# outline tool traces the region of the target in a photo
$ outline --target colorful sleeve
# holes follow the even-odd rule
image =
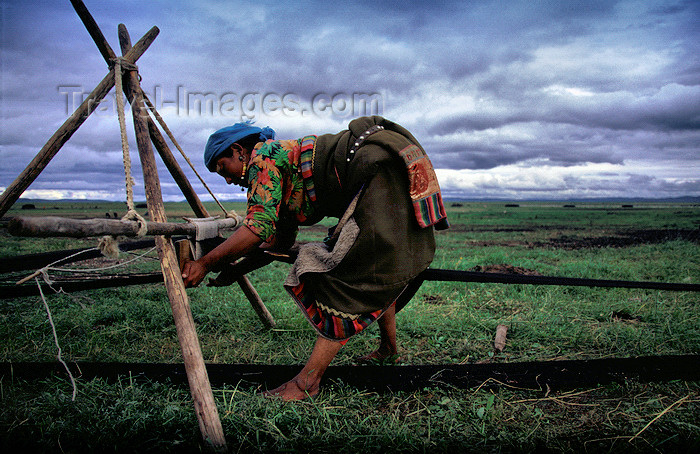
[[[283,201],[282,184],[282,176],[274,158],[258,154],[252,158],[249,173],[249,181],[251,185],[248,192],[247,214],[244,223],[247,227],[264,241],[268,242],[272,241],[275,235],[279,218],[281,205]]]

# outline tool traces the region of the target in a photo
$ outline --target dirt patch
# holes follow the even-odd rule
[[[623,322],[633,324],[639,324],[642,320],[640,316],[635,316],[624,310],[620,311],[613,311],[611,315],[611,320],[615,322]]]
[[[487,226],[466,227],[459,225],[451,228],[448,232],[480,232],[513,233],[553,231],[553,237],[544,241],[502,240],[504,239],[475,241],[469,242],[470,246],[477,247],[500,246],[506,247],[523,246],[530,248],[551,248],[572,250],[577,249],[611,247],[621,248],[643,244],[656,244],[676,240],[685,240],[700,244],[700,229],[623,229],[612,232],[608,235],[594,236],[586,236],[582,233],[566,234],[561,232],[585,232],[591,234],[589,229],[579,227],[553,226],[511,228]]]
[[[424,302],[428,304],[439,305],[443,305],[448,303],[447,299],[440,295],[426,295],[424,298]]]
[[[532,270],[517,266],[506,264],[499,264],[495,265],[480,266],[478,265],[470,269],[469,271],[481,272],[490,273],[511,274],[524,275],[537,276],[541,276],[541,274],[535,270]]]
[[[700,229],[652,229],[646,230],[637,229],[631,230],[616,231],[614,235],[597,237],[582,237],[565,235],[555,238],[550,239],[545,242],[535,242],[530,244],[536,247],[551,247],[565,249],[577,249],[611,247],[626,247],[643,244],[655,244],[677,240],[684,240],[696,243],[700,243]]]
[[[456,224],[450,226],[450,229],[446,232],[495,232],[499,233],[518,232],[533,232],[539,230],[561,230],[565,229],[576,230],[583,230],[583,228],[571,228],[563,225],[559,226],[527,226],[517,227],[493,225],[472,225]]]

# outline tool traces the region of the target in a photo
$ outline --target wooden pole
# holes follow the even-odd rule
[[[117,58],[117,56],[105,38],[96,22],[85,5],[82,0],[71,0],[72,5],[95,43],[106,62],[109,64],[111,60]]]
[[[174,247],[172,241],[162,236],[156,236],[156,242],[165,283],[171,306],[196,413],[203,436],[216,450],[226,451],[226,443],[195,328],[186,291],[181,275]],[[143,171],[150,218],[156,222],[165,222],[166,218],[154,154],[151,146],[146,117],[147,113],[139,84],[138,73],[133,71],[127,71],[125,79],[132,94],[131,104],[137,143]],[[123,55],[129,52],[130,40],[126,26],[119,24],[119,40]]]
[[[114,72],[110,71],[74,112],[54,134],[25,169],[6,189],[0,197],[0,216],[4,215],[38,176],[61,148],[96,108],[114,85]],[[130,63],[134,63],[146,50],[160,32],[157,27],[152,27],[124,57]]]
[[[247,298],[251,303],[254,310],[260,319],[267,328],[274,328],[276,324],[272,315],[267,308],[259,295],[246,275],[243,275],[236,279],[236,281],[239,285]]]

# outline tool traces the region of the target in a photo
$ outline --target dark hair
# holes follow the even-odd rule
[[[249,152],[251,152],[257,144],[262,141],[259,134],[255,133],[244,137],[234,142],[239,145],[243,148]],[[219,157],[231,157],[233,153],[231,147],[228,147]]]

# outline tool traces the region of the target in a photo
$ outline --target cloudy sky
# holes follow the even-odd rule
[[[426,148],[437,170],[444,193],[449,197],[565,200],[588,197],[661,197],[700,196],[700,1],[445,1],[419,2],[391,1],[331,2],[179,0],[84,0],[87,7],[118,54],[117,25],[124,22],[134,43],[153,26],[160,28],[160,35],[138,63],[142,84],[178,140],[216,195],[231,199],[243,195],[206,170],[200,158],[209,133],[245,118],[275,128],[279,138],[296,138],[306,134],[336,133],[353,117],[378,113],[409,128]],[[1,88],[0,191],[9,185],[105,74],[108,68],[68,0],[34,1],[1,0],[0,75]],[[37,198],[90,198],[125,200],[124,177],[114,91],[68,142],[23,196]],[[165,200],[183,199],[165,169],[159,170]],[[129,135],[138,199],[144,197],[134,137]],[[203,200],[212,200],[190,171],[186,171]]]

